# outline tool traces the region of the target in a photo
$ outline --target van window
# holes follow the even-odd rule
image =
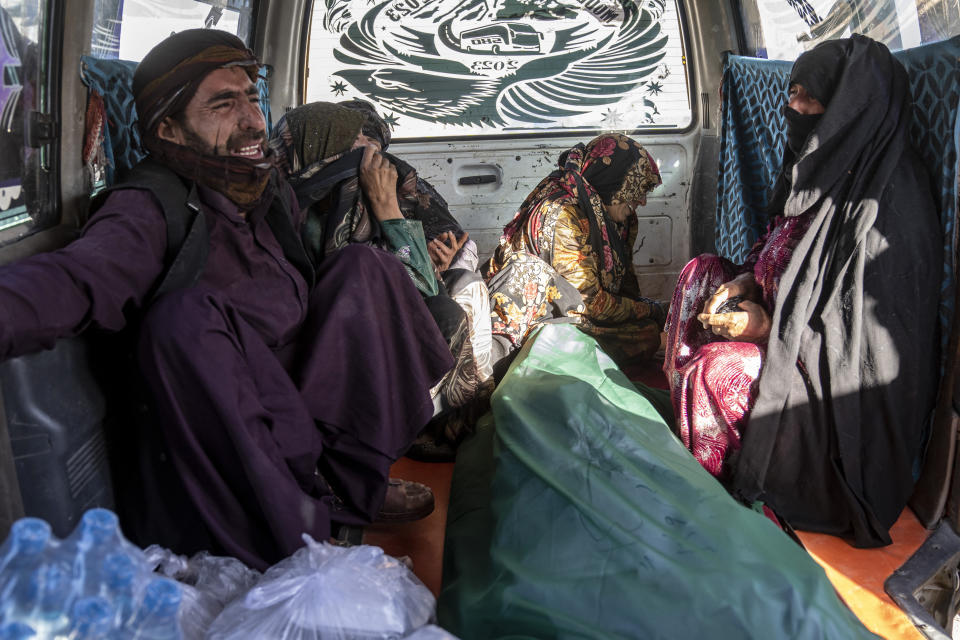
[[[401,138],[466,137],[482,135],[567,134],[617,130],[683,129],[692,122],[678,0],[394,0],[380,4],[364,0],[315,0],[307,56],[306,102],[363,99],[374,103]]]
[[[47,191],[55,184],[51,156],[55,121],[51,112],[48,79],[49,49],[43,46],[48,21],[47,2],[39,0],[0,0],[0,52],[2,75],[0,90],[0,240],[6,242],[36,229],[57,224],[55,198]]]
[[[748,55],[774,59],[794,60],[800,53],[825,40],[847,37],[855,33],[866,35],[885,44],[892,50],[900,50],[946,39],[960,31],[960,5],[954,0],[742,0],[741,7]]]
[[[98,0],[95,4],[94,26],[91,44],[92,55],[101,58],[117,58],[125,60],[139,61],[158,43],[173,33],[192,28],[216,28],[236,34],[249,45],[255,0]]]

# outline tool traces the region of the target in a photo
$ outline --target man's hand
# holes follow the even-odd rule
[[[428,243],[428,251],[435,268],[439,274],[448,269],[455,256],[470,237],[465,231],[458,239],[453,232],[443,232]]]
[[[359,179],[361,188],[369,201],[375,217],[380,221],[403,218],[397,198],[397,181],[398,175],[394,166],[372,146],[366,146],[361,164]]]
[[[720,285],[712,295],[706,302],[701,314],[715,314],[718,308],[727,300],[736,296],[742,296],[750,300],[757,301],[759,300],[760,289],[755,280],[752,272],[748,272],[738,276],[732,280]],[[709,328],[705,323],[704,328]]]
[[[703,324],[704,328],[713,332],[714,334],[730,340],[758,343],[763,343],[768,339],[771,329],[771,318],[760,304],[745,300],[739,303],[739,307],[742,311],[715,314],[702,313],[697,316],[698,320]]]

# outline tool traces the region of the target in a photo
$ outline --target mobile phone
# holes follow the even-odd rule
[[[739,307],[739,303],[746,299],[742,294],[729,298],[720,305],[715,312],[716,314],[743,311]]]

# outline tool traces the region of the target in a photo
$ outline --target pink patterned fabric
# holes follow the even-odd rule
[[[766,234],[757,242],[743,267],[722,258],[711,255],[702,255],[690,261],[682,271],[673,297],[666,325],[667,339],[664,368],[676,417],[676,429],[683,442],[705,469],[715,476],[722,476],[724,463],[729,451],[739,449],[743,432],[756,396],[757,385],[765,354],[764,345],[726,340],[704,329],[697,319],[707,300],[720,285],[752,268],[755,279],[762,289],[763,305],[772,317],[776,300],[777,286],[795,247],[809,226],[810,215],[788,218],[779,216],[771,224]]]

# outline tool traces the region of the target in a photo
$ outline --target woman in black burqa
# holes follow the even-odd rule
[[[783,171],[772,201],[787,216],[811,215],[811,221],[780,279],[758,392],[741,448],[733,460],[733,489],[746,499],[761,498],[797,528],[843,536],[856,546],[876,546],[890,543],[889,531],[911,495],[915,469],[936,394],[939,360],[937,311],[942,277],[942,233],[927,171],[912,148],[908,130],[913,105],[906,71],[884,45],[859,35],[822,44],[798,58],[791,75],[791,88],[800,87],[827,108],[820,116],[787,110],[788,138]]]

